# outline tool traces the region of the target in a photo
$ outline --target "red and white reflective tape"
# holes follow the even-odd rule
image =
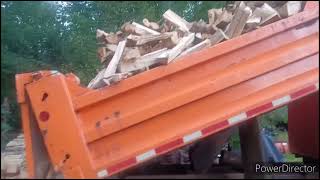
[[[231,117],[227,119],[211,125],[203,129],[192,132],[172,141],[150,150],[128,159],[118,163],[106,169],[101,170],[97,173],[97,177],[100,178],[105,177],[118,172],[131,166],[147,160],[151,158],[161,154],[169,151],[179,146],[188,144],[189,143],[213,133],[217,131],[246,120],[257,115],[268,111],[272,109],[286,104],[293,100],[294,100],[310,93],[319,90],[319,81],[317,83],[294,92],[288,95],[283,96],[272,101],[255,107],[245,112],[242,112]]]
[[[156,156],[156,153],[154,149],[150,150],[137,156],[136,155],[136,160],[137,162],[141,162],[151,158],[154,156]]]
[[[201,130],[197,131],[196,131],[190,134],[183,136],[183,143],[188,143],[193,141],[202,137],[202,135],[203,135]]]

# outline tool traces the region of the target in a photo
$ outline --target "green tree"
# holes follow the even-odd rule
[[[47,1],[1,1],[1,103],[6,96],[13,107],[10,113],[6,112],[6,117],[11,114],[10,120],[17,123],[10,126],[19,127],[19,121],[18,110],[15,97],[15,74],[50,69],[57,70],[63,73],[74,72],[81,80],[83,85],[87,84],[96,74],[97,69],[101,68],[96,55],[97,43],[96,45],[95,33],[97,28],[105,30],[107,32],[114,32],[118,31],[121,25],[128,21],[134,21],[141,23],[143,18],[147,18],[152,21],[159,21],[166,10],[170,8],[190,22],[202,18],[207,21],[207,10],[211,8],[218,8],[224,6],[226,1],[211,2],[209,1],[183,1],[179,2],[169,1],[112,1],[108,2],[96,1],[81,1],[65,2],[57,1],[53,2]]]

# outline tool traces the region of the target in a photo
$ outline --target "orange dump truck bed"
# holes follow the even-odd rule
[[[23,127],[26,141],[27,160],[30,177],[39,177],[43,174],[41,168],[45,167],[48,157],[55,170],[62,172],[65,177],[80,178],[98,178],[107,177],[167,152],[195,141],[256,116],[294,101],[308,94],[317,92],[319,87],[319,12],[316,8],[309,11],[305,11],[214,46],[183,57],[178,61],[131,77],[111,86],[94,90],[81,87],[77,78],[72,74],[64,75],[58,72],[48,71],[20,74],[16,76],[17,96],[21,107]]]

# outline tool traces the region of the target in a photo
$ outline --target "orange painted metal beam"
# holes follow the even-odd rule
[[[79,86],[79,80],[72,74],[66,75],[46,71],[35,74],[23,74],[18,76],[26,80],[17,79],[18,99],[31,99],[27,104],[32,110],[41,133],[51,161],[56,170],[61,170],[66,177],[89,178],[106,177],[162,154],[185,145],[256,116],[294,101],[311,93],[318,91],[319,83],[319,13],[318,8],[303,12],[214,46],[186,56],[182,60],[131,77],[109,87],[92,90]],[[27,114],[23,114],[24,123],[29,120]]]

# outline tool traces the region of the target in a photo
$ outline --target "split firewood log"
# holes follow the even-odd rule
[[[301,11],[302,9],[302,2],[300,1],[288,1],[288,2],[279,8],[278,7],[278,12],[281,17],[281,18],[285,18],[293,15]]]
[[[143,21],[143,23],[145,26],[154,30],[159,30],[160,27],[159,26],[156,22],[150,22],[148,19],[144,18]]]
[[[191,24],[181,17],[179,16],[171,10],[170,9],[168,10],[163,14],[163,18],[169,21],[176,26],[181,30],[184,32],[189,32],[190,27],[191,29]]]
[[[252,12],[251,8],[247,6],[242,2],[241,2],[239,6],[235,12],[234,18],[233,18],[225,33],[227,37],[232,38],[240,35],[242,32],[250,15],[252,14]]]

